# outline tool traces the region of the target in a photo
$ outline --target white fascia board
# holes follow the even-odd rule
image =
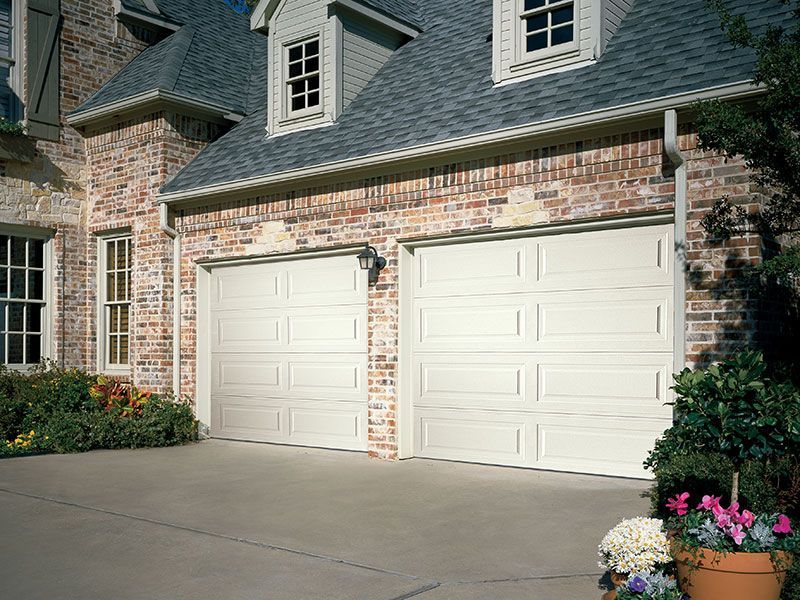
[[[152,1],[145,1],[146,6],[152,5],[156,9],[152,11],[155,14],[147,14],[142,12],[131,10],[123,6],[120,0],[114,0],[113,4],[115,15],[118,19],[121,17],[147,24],[171,31],[177,31],[182,26],[165,18],[159,18],[160,12]]]
[[[374,21],[409,37],[414,38],[418,36],[420,32],[417,28],[403,21],[375,10],[355,0],[330,0],[330,4],[340,6]]]
[[[260,0],[260,1],[252,12],[250,19],[250,28],[254,31],[258,31],[266,33],[269,27],[270,20],[277,7],[281,0]]]
[[[148,106],[161,104],[181,106],[201,113],[210,115],[234,122],[238,122],[243,119],[244,115],[231,111],[225,107],[216,104],[194,99],[164,90],[156,89],[124,99],[81,112],[67,115],[66,121],[74,127],[79,127],[98,121],[115,117]]]
[[[614,122],[659,115],[668,109],[684,109],[690,107],[695,101],[716,98],[726,100],[744,99],[761,93],[764,89],[748,81],[736,83],[638,102],[607,109],[596,110],[565,117],[473,135],[467,136],[349,159],[342,160],[233,181],[182,191],[159,194],[157,200],[162,203],[196,202],[229,194],[262,194],[272,186],[283,185],[294,181],[298,182],[324,176],[337,175],[422,158],[432,157],[525,141],[545,135],[567,132],[593,125],[606,125]]]

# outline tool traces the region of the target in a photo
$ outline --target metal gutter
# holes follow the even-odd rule
[[[744,99],[761,93],[762,88],[754,86],[749,80],[737,83],[633,103],[608,109],[604,109],[503,129],[481,134],[467,136],[349,159],[337,161],[180,191],[162,193],[157,196],[158,201],[164,203],[174,203],[206,200],[230,194],[261,194],[269,187],[287,183],[298,184],[302,181],[335,174],[340,175],[356,171],[384,166],[422,158],[431,158],[454,153],[481,149],[499,145],[524,141],[548,134],[563,133],[589,126],[606,125],[614,122],[658,115],[664,110],[686,108],[697,100],[715,98],[730,100]]]
[[[674,332],[674,370],[679,371],[683,369],[686,363],[686,271],[687,205],[688,186],[686,162],[680,150],[678,143],[678,122],[676,109],[665,110],[664,119],[664,150],[674,167],[674,183],[675,187],[674,202],[674,248],[675,285],[674,290],[674,313],[675,317]]]
[[[78,127],[93,123],[104,119],[115,118],[123,114],[144,108],[162,105],[170,105],[179,106],[234,122],[238,122],[245,118],[243,114],[238,113],[220,105],[191,98],[164,89],[155,89],[121,100],[83,111],[67,115],[66,121],[74,127]]]
[[[176,398],[180,398],[181,352],[181,305],[182,301],[181,280],[181,238],[179,233],[168,224],[169,212],[169,207],[162,203],[159,207],[159,226],[162,231],[173,240],[173,392]]]

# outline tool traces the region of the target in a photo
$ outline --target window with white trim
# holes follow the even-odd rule
[[[529,54],[564,45],[573,43],[575,34],[575,5],[574,0],[519,0],[523,3],[520,15],[522,22],[521,30],[523,35],[522,46],[524,52]]]
[[[20,235],[8,235],[0,234],[0,363],[17,366],[31,365],[39,363],[45,355],[43,342],[46,322],[46,291],[45,254],[46,242],[43,238]]]
[[[321,104],[320,87],[321,78],[320,71],[320,40],[318,36],[286,47],[286,81],[287,115],[290,117],[299,116],[319,110]]]
[[[19,84],[17,74],[22,67],[18,62],[19,55],[18,24],[19,2],[15,3],[10,0],[0,0],[0,116],[10,121],[19,121]]]
[[[130,330],[132,255],[131,235],[101,238],[100,264],[101,268],[100,288],[101,310],[100,337],[101,367],[102,371],[124,371],[130,369]]]

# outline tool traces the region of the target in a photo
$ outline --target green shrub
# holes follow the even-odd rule
[[[673,403],[676,423],[658,442],[645,464],[656,469],[659,463],[677,454],[711,453],[725,456],[733,466],[729,487],[730,492],[723,495],[733,503],[738,500],[740,474],[745,463],[757,461],[766,464],[800,454],[800,392],[791,381],[768,377],[762,352],[744,351],[705,369],[691,370],[687,368],[675,376],[675,399]]]
[[[197,439],[197,426],[190,403],[143,393],[120,386],[128,396],[136,398],[136,409],[131,411],[112,410],[109,404],[92,396],[97,390],[98,381],[106,381],[78,370],[63,370],[51,366],[34,369],[30,374],[22,374],[0,367],[0,434],[4,435],[0,445],[0,457],[5,457],[46,452],[70,453],[105,448],[131,448],[165,446],[188,443]],[[17,438],[21,434],[28,435],[32,430],[36,433],[30,438]]]
[[[707,494],[725,497],[729,492],[730,482],[734,467],[732,461],[723,455],[694,453],[689,455],[676,455],[669,459],[662,460],[654,472],[656,479],[650,493],[653,512],[662,518],[671,514],[664,508],[667,499],[683,492],[689,492],[695,500]],[[743,465],[740,477],[740,504],[754,513],[765,513],[782,512],[795,519],[800,519],[800,507],[798,503],[797,490],[800,485],[800,457],[787,457],[777,461],[766,463],[751,460]]]

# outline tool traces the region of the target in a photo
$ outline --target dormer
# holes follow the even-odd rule
[[[533,77],[556,71],[585,66],[599,58],[609,40],[632,5],[634,0],[494,0],[493,49],[493,79],[496,84]]]
[[[261,0],[251,16],[251,28],[266,34],[268,39],[268,115],[267,132],[273,135],[332,124],[398,48],[420,32],[421,25],[413,11],[413,4],[403,0]]]

